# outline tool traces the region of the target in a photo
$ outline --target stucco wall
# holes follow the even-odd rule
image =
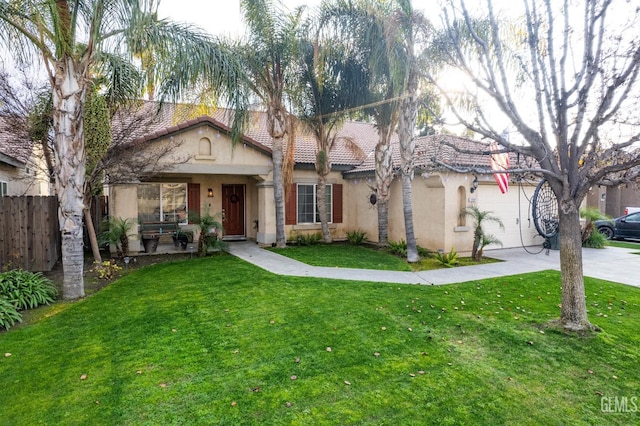
[[[473,193],[469,192],[473,176],[453,173],[435,173],[422,176],[417,174],[412,183],[413,217],[414,227],[417,244],[427,249],[449,251],[452,247],[463,256],[471,251],[473,240],[473,221],[466,217],[466,223],[460,223],[459,214],[461,207],[475,205],[485,211],[491,211],[503,221],[505,229],[501,230],[495,223],[486,223],[485,231],[496,236],[503,243],[503,247],[520,247],[523,241],[525,245],[542,244],[542,239],[538,236],[532,223],[529,202],[535,188],[529,184],[523,188],[513,184],[506,194],[501,194],[492,176],[480,177],[480,187]],[[366,231],[369,241],[378,241],[377,220],[377,210],[367,201],[372,191],[369,186],[375,185],[371,178],[347,179],[345,187],[345,211],[349,212],[348,218],[345,222],[345,229],[360,229]],[[393,241],[406,240],[402,200],[402,191],[400,179],[394,179],[390,191],[389,214],[389,240]],[[490,246],[486,249],[497,248],[500,246]]]
[[[25,195],[32,196],[47,196],[52,194],[51,186],[45,172],[44,160],[41,156],[41,150],[34,148],[34,154],[24,167],[16,167],[0,162],[0,181],[7,183],[7,196],[21,196]]]

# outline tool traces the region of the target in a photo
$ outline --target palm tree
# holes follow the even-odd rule
[[[385,245],[388,241],[388,205],[393,177],[391,137],[396,130],[398,119],[398,102],[400,85],[395,81],[393,73],[397,50],[389,46],[388,17],[392,13],[391,3],[372,0],[364,0],[357,2],[340,0],[330,3],[325,3],[322,12],[322,20],[329,22],[340,30],[343,38],[353,40],[364,57],[370,73],[370,85],[362,90],[366,90],[364,113],[372,118],[377,129],[378,139],[375,150],[376,204],[378,215],[378,242]]]
[[[483,225],[488,222],[494,222],[499,225],[500,229],[504,229],[504,225],[499,217],[493,215],[493,212],[480,210],[477,206],[471,206],[464,209],[460,212],[460,217],[471,217],[474,222],[474,240],[472,250],[472,259],[475,261],[480,261],[482,257],[483,248],[488,245],[493,244],[501,245],[502,244],[494,235],[486,235],[483,228]]]
[[[151,45],[155,54],[154,78],[162,78],[161,95],[177,98],[185,93],[193,83],[204,80],[226,97],[229,104],[239,110],[234,116],[237,124],[244,116],[244,99],[237,89],[242,80],[242,72],[231,50],[197,29],[154,18],[158,3],[154,0],[93,0],[46,0],[34,2],[0,0],[0,40],[19,61],[34,61],[38,59],[43,63],[52,90],[53,110],[55,187],[60,206],[59,219],[62,239],[63,279],[63,298],[74,299],[84,296],[82,219],[83,215],[86,160],[84,141],[83,112],[92,72],[101,66],[131,65],[132,52],[140,52]],[[236,139],[240,132],[240,125],[235,125],[233,134]]]
[[[268,129],[272,142],[272,151],[274,198],[276,210],[276,247],[285,247],[286,243],[284,214],[285,208],[285,190],[291,182],[293,162],[294,138],[293,118],[284,105],[287,91],[294,91],[295,82],[291,81],[293,68],[297,65],[296,58],[298,44],[297,38],[301,14],[301,8],[292,14],[284,13],[281,2],[276,0],[242,0],[241,5],[247,27],[249,39],[243,51],[247,53],[243,56],[245,70],[249,76],[251,90],[261,101],[266,109]],[[288,152],[286,165],[284,159],[285,137],[288,137],[287,148]]]
[[[318,175],[316,193],[316,209],[321,222],[324,243],[331,242],[326,209],[326,179],[331,169],[331,152],[337,140],[337,131],[351,108],[362,105],[362,87],[368,87],[368,71],[356,53],[340,42],[338,38],[329,38],[332,28],[319,28],[315,34],[315,39],[302,41],[300,86],[303,88],[299,110],[299,117],[313,133],[316,140],[316,155],[315,168]]]
[[[400,74],[403,93],[400,108],[398,123],[398,132],[400,148],[403,201],[403,208],[407,246],[407,260],[414,263],[419,259],[414,231],[413,218],[411,183],[414,176],[414,164],[415,144],[414,137],[418,99],[419,76],[420,76],[418,57],[416,51],[418,38],[426,33],[427,23],[423,15],[412,8],[411,0],[396,0],[397,7],[390,17],[393,23],[390,27],[396,30],[392,34],[401,52],[400,56],[402,62],[395,65]]]

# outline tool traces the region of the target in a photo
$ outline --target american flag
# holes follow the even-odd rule
[[[497,183],[500,190],[504,195],[508,190],[509,174],[506,172],[509,168],[509,158],[508,153],[498,153],[500,150],[498,143],[494,141],[490,146],[491,155],[490,158],[491,169],[495,172],[493,176]]]

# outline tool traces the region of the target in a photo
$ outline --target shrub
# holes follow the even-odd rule
[[[446,254],[443,252],[436,252],[436,258],[438,262],[447,267],[455,267],[458,263],[458,253],[456,253],[453,246],[448,254]]]
[[[94,266],[90,271],[96,273],[99,279],[109,280],[115,277],[116,275],[122,268],[116,264],[115,260],[112,259],[101,262],[94,262]]]
[[[0,328],[4,328],[7,330],[17,322],[21,322],[22,320],[21,315],[13,304],[4,298],[5,297],[0,296]]]
[[[594,222],[601,219],[608,219],[608,217],[600,212],[597,208],[580,209],[580,217],[585,219],[585,225],[582,231],[582,243],[583,247],[594,248],[603,248],[606,244],[606,238],[599,232],[595,229]]]
[[[403,257],[407,257],[407,244],[405,240],[401,240],[397,242],[393,241],[389,241],[389,253],[397,255]]]
[[[319,233],[307,234],[297,234],[293,236],[293,240],[299,245],[304,246],[309,246],[319,244],[322,239],[322,234],[318,232]]]
[[[0,298],[3,298],[14,306],[18,310],[31,309],[41,305],[53,302],[57,292],[52,282],[40,273],[34,273],[29,271],[17,270],[13,270],[0,274]]]
[[[346,233],[347,239],[351,245],[360,245],[367,240],[366,232],[361,230],[355,230],[353,231],[347,231]]]
[[[98,241],[100,245],[106,245],[113,244],[115,247],[117,256],[124,257],[129,255],[129,247],[128,232],[137,224],[134,219],[129,218],[125,219],[118,217],[112,217],[110,218],[105,218],[105,222],[103,224],[104,231],[98,236]]]
[[[605,247],[607,244],[607,238],[597,230],[591,230],[591,231],[586,239],[584,239],[582,243],[583,247],[592,248],[596,248],[600,249]]]

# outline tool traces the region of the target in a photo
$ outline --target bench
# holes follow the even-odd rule
[[[157,246],[157,242],[162,235],[171,236],[176,247],[181,246],[183,250],[187,247],[188,243],[193,241],[193,233],[190,231],[183,231],[176,222],[141,222],[140,229],[141,238],[145,247],[145,251],[149,252],[153,252]],[[155,240],[155,246],[150,250],[146,250],[147,244],[145,243],[151,240]]]

